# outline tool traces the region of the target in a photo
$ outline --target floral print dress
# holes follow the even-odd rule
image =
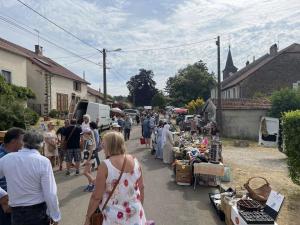
[[[103,212],[103,225],[146,225],[146,220],[144,210],[141,201],[140,191],[138,185],[138,180],[141,175],[141,168],[137,159],[135,157],[134,162],[134,170],[130,173],[124,172],[120,181],[112,196]],[[116,168],[112,164],[109,159],[104,160],[104,161],[108,169],[108,175],[106,181],[106,190],[103,196],[103,199],[99,207],[101,210],[103,206],[119,177],[121,171]]]

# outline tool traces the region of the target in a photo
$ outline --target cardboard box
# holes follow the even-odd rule
[[[222,163],[218,164],[208,163],[195,163],[194,166],[194,174],[202,174],[211,175],[220,176],[224,176],[225,171],[224,166]]]
[[[191,185],[192,179],[192,173],[178,173],[177,171],[176,176],[176,183],[180,185]]]

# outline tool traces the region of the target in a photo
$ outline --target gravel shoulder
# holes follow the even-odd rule
[[[242,148],[240,147],[234,147],[231,141],[224,141],[223,154],[225,164],[231,167],[232,181],[226,184],[227,186],[236,187],[242,187],[250,177],[257,176],[265,177],[271,185],[273,190],[275,190],[281,193],[286,197],[277,221],[279,225],[294,225],[299,224],[300,218],[300,187],[294,184],[288,176],[288,169],[286,161],[286,155],[280,152],[275,148],[260,147],[255,143],[251,143],[249,147]],[[253,183],[258,186],[263,183]]]

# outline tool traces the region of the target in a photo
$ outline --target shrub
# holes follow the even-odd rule
[[[59,112],[57,110],[53,109],[49,112],[49,116],[52,118],[58,118],[59,114]]]
[[[190,111],[188,112],[192,114],[199,113],[205,103],[203,99],[202,98],[198,98],[195,100],[193,100],[188,103],[185,107]]]
[[[36,112],[29,108],[26,108],[24,112],[24,116],[26,121],[28,121],[30,125],[34,125],[38,122],[39,118],[39,116]]]
[[[0,130],[6,130],[12,127],[16,127],[25,128],[24,117],[24,106],[22,102],[9,100],[9,96],[3,95],[1,95],[0,100],[0,119],[1,117],[0,124]]]
[[[293,182],[299,185],[300,185],[300,110],[295,110],[297,111],[293,111],[284,113],[283,118],[283,130],[286,154],[288,158],[288,162],[289,174]]]

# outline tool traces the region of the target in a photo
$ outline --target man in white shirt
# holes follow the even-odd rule
[[[0,177],[5,176],[7,183],[7,190],[9,198],[9,204],[12,210],[12,225],[49,225],[51,219],[56,225],[61,218],[57,195],[57,188],[50,160],[40,154],[38,150],[43,141],[43,136],[36,132],[27,132],[24,136],[24,148],[16,152],[5,155],[4,157],[0,159]],[[0,188],[0,193],[4,193]]]

